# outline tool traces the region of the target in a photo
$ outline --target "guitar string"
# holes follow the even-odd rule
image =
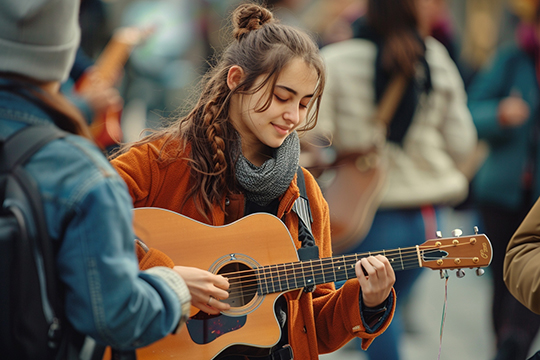
[[[293,281],[284,279],[282,280],[276,279],[276,274],[267,274],[272,276],[269,282],[270,283],[262,284],[266,279],[257,279],[254,271],[250,280],[231,282],[229,290],[229,299],[241,298],[250,295],[254,295],[258,292],[259,287],[268,289],[265,293],[272,293],[303,288],[308,285],[304,277],[304,284]],[[418,263],[416,259],[412,261],[409,261],[404,265],[403,270],[418,268]],[[320,283],[328,283],[336,281],[339,279],[339,273],[334,281],[332,278],[334,273],[332,272],[328,272],[329,276],[327,280]],[[348,274],[346,273],[352,270],[344,270],[341,272],[349,278]],[[313,278],[316,280],[322,276],[320,274],[316,274]],[[286,276],[288,274],[282,274],[282,276]],[[294,282],[297,286],[293,286]],[[317,284],[320,282],[314,281]]]
[[[274,288],[279,287],[283,288],[281,284],[292,284],[295,279],[286,279],[292,275],[296,275],[297,278],[301,278],[297,272],[306,270],[305,267],[306,262],[295,262],[268,266],[260,268],[245,270],[237,272],[225,273],[223,275],[243,273],[247,273],[247,276],[231,277],[227,277],[236,285],[240,285],[254,282],[256,286],[259,282],[257,275],[260,280],[267,282],[267,288],[271,286]],[[322,277],[321,283],[332,282],[325,279],[339,278],[342,275],[349,276],[349,272],[355,267],[350,261],[343,261],[339,260],[337,266],[333,258],[325,258],[316,260],[309,263],[307,272],[308,278],[317,280]],[[392,264],[397,271],[400,267],[404,270],[419,267],[417,255],[413,257],[409,256],[404,256],[401,262]],[[424,251],[424,257],[429,254],[429,251]],[[349,258],[353,257],[356,264],[356,256],[348,256]],[[448,256],[445,260],[452,260]],[[439,251],[436,249],[430,249],[434,251]],[[262,272],[256,270],[263,270]]]
[[[250,274],[246,277],[238,277],[234,279],[245,279],[247,280],[232,281],[230,293],[230,297],[234,297],[239,293],[250,293],[255,294],[258,290],[260,284],[261,290],[264,286],[269,293],[301,288],[307,285],[305,276],[303,277],[304,283],[300,282],[299,286],[296,278],[303,278],[297,274],[297,270],[303,270],[298,267],[299,263],[289,263],[287,264],[272,265],[273,269],[265,266],[266,271],[262,274],[257,274],[255,270],[249,270]],[[325,283],[337,281],[342,274],[349,278],[349,272],[354,268],[354,264],[347,264],[343,269],[339,269],[337,273],[334,266],[330,269],[324,269],[323,266],[328,268],[333,259],[331,258],[326,258],[315,260],[318,264],[310,264],[309,279],[314,279],[316,283]],[[403,261],[402,266],[394,263],[396,270],[405,270],[419,267],[417,255],[411,261],[410,257]],[[233,290],[238,288],[238,293]],[[285,265],[291,265],[288,269]],[[429,249],[431,250],[438,251],[438,249]],[[290,275],[294,275],[292,280]],[[316,281],[322,278],[322,281]],[[327,278],[331,279],[328,282]],[[452,259],[447,257],[446,259]]]
[[[289,266],[297,268],[305,269],[305,267],[312,268],[314,265],[314,263],[321,262],[321,266],[323,266],[322,262],[326,262],[327,266],[331,264],[338,264],[335,266],[339,266],[339,263],[344,263],[345,266],[347,266],[347,262],[353,262],[355,263],[362,258],[370,256],[370,254],[378,254],[378,252],[373,252],[369,253],[362,253],[356,254],[322,258],[320,259],[315,259],[311,261],[299,261],[279,264],[269,265],[264,266],[256,269],[261,270],[268,269],[272,271],[271,267],[283,267]],[[255,270],[252,269],[248,270],[243,270],[229,273],[225,273],[228,279],[235,279],[242,278],[242,276],[236,277],[230,275],[232,274],[237,275],[241,275],[246,273],[250,274]],[[414,252],[402,252],[401,258],[406,260],[411,259],[416,259],[416,263],[418,260],[417,253],[415,248]],[[315,266],[319,266],[316,263]],[[389,257],[388,253],[386,256]]]
[[[412,259],[418,264],[418,254],[415,248],[405,248],[400,250],[394,250],[387,252],[381,251],[329,257],[319,259],[315,259],[311,261],[300,261],[278,264],[264,266],[256,269],[267,269],[287,266],[298,267],[303,267],[306,265],[310,268],[314,266],[327,266],[332,263],[334,264],[345,263],[354,261],[354,263],[362,258],[372,255],[384,254],[387,258],[392,258],[397,262],[400,262],[400,258],[405,261]],[[430,251],[435,253],[445,248],[455,247],[455,245],[447,245],[439,247],[419,247],[419,249],[423,254],[424,258]],[[254,271],[252,268],[248,270],[243,270],[229,273],[225,273],[229,279],[237,279],[230,274],[239,275],[249,272],[249,276]],[[313,264],[317,262],[326,262],[326,264],[320,264],[322,265]],[[463,259],[469,259],[473,257],[459,257]],[[392,252],[395,252],[396,257],[397,258],[392,257]],[[454,257],[446,257],[443,259],[454,259]],[[461,244],[465,246],[469,244]],[[413,251],[406,249],[414,249]],[[427,261],[434,261],[432,260],[424,260]],[[242,276],[236,277],[241,278]]]
[[[281,277],[291,275],[295,275],[300,278],[332,278],[336,274],[347,273],[354,269],[357,259],[355,258],[350,258],[346,260],[335,260],[331,258],[316,259],[311,262],[299,262],[271,265],[253,269],[221,274],[229,279],[229,282],[233,282],[236,284],[243,284],[247,282],[252,282],[257,281],[254,277],[258,276],[262,278],[274,280]],[[404,256],[401,261],[392,264],[398,269],[402,267],[407,268],[415,267],[419,267],[418,262],[418,256]],[[240,276],[229,276],[232,274],[236,275],[243,274]],[[277,281],[285,281],[285,279],[277,279]]]
[[[261,289],[263,285],[262,280],[266,282],[267,293],[283,291],[305,287],[306,283],[300,285],[295,281],[295,286],[292,285],[293,281],[289,279],[279,279],[280,276],[287,276],[291,273],[289,272],[298,270],[297,265],[300,263],[287,263],[292,266],[288,270],[285,266],[288,264],[274,265],[276,269],[270,269],[270,274],[266,273],[264,275],[264,279],[260,278],[258,280],[254,270],[250,270],[250,280],[247,280],[247,283],[254,284],[249,287],[246,286],[242,287],[237,285],[247,284],[246,281],[237,281],[233,284],[235,288],[239,288],[239,293],[247,293],[256,294],[259,288],[259,284],[261,281]],[[315,281],[319,277],[323,276],[321,283],[333,282],[326,280],[325,271],[322,267],[326,265],[323,264],[324,261],[328,262],[334,260],[331,258],[326,258],[315,260],[321,263],[317,266],[321,269],[318,272],[312,271],[311,272]],[[417,261],[416,255],[412,261],[403,261],[403,270],[419,267]],[[326,273],[332,280],[332,277],[338,278],[340,274],[336,274],[335,269]],[[349,277],[348,271],[345,267],[343,270],[338,270],[348,277]],[[238,294],[233,290],[230,291],[233,298]],[[267,279],[266,274],[270,276],[270,280],[268,284]],[[345,257],[355,257],[360,253]],[[437,251],[440,249],[438,248],[429,250]],[[282,269],[278,269],[278,265],[284,268]],[[309,268],[313,268],[313,264],[311,264]],[[275,274],[278,277],[277,282]],[[286,288],[282,288],[284,284]],[[446,259],[452,259],[447,257]]]
[[[292,286],[292,281],[274,281],[269,284],[264,285],[257,280],[254,280],[255,283],[253,285],[243,286],[237,286],[237,283],[233,283],[230,289],[229,300],[241,299],[249,298],[246,303],[250,301],[256,295],[260,293],[258,289],[263,290],[262,295],[298,289],[300,289],[304,287],[309,284],[297,284],[297,286]],[[406,265],[404,269],[405,270],[419,267],[415,264],[416,265],[410,266]],[[334,281],[320,282],[323,283],[329,283]]]

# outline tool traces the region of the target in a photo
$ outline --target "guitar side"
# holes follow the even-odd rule
[[[177,265],[198,267],[216,273],[222,268],[231,263],[252,266],[256,264],[262,266],[285,262],[298,261],[295,245],[287,229],[279,219],[269,214],[260,214],[249,216],[229,225],[216,227],[206,225],[170,211],[154,208],[140,208],[134,210],[134,227],[136,236],[149,246],[164,251]],[[280,293],[261,295],[244,304],[231,304],[231,316],[228,320],[246,321],[242,324],[234,324],[224,332],[223,328],[210,329],[199,339],[193,339],[193,324],[198,316],[192,316],[188,324],[183,326],[178,332],[137,351],[138,359],[213,359],[223,352],[237,345],[259,348],[270,348],[279,341],[281,330],[274,314],[274,304]],[[209,318],[201,327],[205,329],[223,321],[220,318]],[[193,307],[191,316],[199,310]],[[216,335],[221,335],[215,338],[207,339]]]

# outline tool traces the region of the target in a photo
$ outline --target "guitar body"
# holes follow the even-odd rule
[[[253,214],[229,225],[216,227],[203,224],[171,211],[155,208],[140,208],[134,210],[134,227],[136,236],[149,246],[163,251],[178,265],[195,267],[222,274],[231,271],[248,271],[256,267],[281,263],[298,261],[296,248],[288,230],[278,218],[269,214]],[[142,360],[151,359],[214,359],[220,354],[243,352],[247,348],[269,349],[280,340],[281,330],[274,313],[274,302],[283,293],[274,293],[261,296],[255,293],[247,293],[244,299],[231,300],[231,310],[219,316],[210,316],[193,307],[190,320],[178,332],[137,351],[137,358]],[[256,352],[258,349],[247,349]],[[231,289],[235,285],[231,281]]]

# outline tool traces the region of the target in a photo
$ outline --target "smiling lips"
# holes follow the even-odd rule
[[[273,126],[279,134],[283,135],[287,135],[291,129],[290,127],[285,127],[274,124],[272,124]]]

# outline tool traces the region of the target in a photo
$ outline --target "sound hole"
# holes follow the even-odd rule
[[[218,271],[219,274],[229,279],[229,298],[221,301],[230,304],[231,307],[241,307],[246,305],[254,298],[257,293],[258,285],[256,276],[254,270],[249,267],[245,264],[236,262],[232,262],[227,264]]]

